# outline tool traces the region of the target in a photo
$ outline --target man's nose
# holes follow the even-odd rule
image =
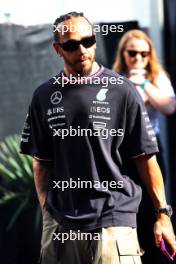
[[[87,49],[81,44],[80,43],[78,50],[81,54],[83,54],[87,52]]]

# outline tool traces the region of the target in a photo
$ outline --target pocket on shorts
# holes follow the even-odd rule
[[[42,211],[43,217],[43,224],[42,231],[41,246],[44,250],[46,248],[52,243],[53,237],[53,235],[57,228],[58,230],[59,226],[59,223],[55,221],[48,211],[46,209]]]
[[[44,221],[42,234],[41,245],[40,257],[38,263],[36,264],[58,264],[57,257],[57,246],[53,238],[54,233],[58,233],[57,232],[59,229],[59,223],[58,223],[54,221],[53,223],[53,220],[49,214],[48,216],[48,211],[45,216],[45,221]]]
[[[136,242],[132,240],[131,241],[129,240],[123,241],[125,240],[118,240],[116,241],[118,250],[119,251],[119,255],[124,256],[131,255],[142,256],[142,252],[141,252],[140,248]]]
[[[136,231],[133,229],[131,229],[131,232],[128,232],[128,235],[123,237],[117,238],[116,241],[117,249],[119,257],[119,263],[122,264],[142,264],[141,259],[141,255],[142,257],[143,253],[140,248],[137,237]]]

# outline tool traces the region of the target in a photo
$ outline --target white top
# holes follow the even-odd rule
[[[166,74],[162,71],[159,75],[157,81],[157,86],[168,96],[175,98],[175,95],[174,90],[170,81]],[[154,130],[156,134],[159,134],[160,131],[159,126],[158,114],[158,110],[157,110],[150,105],[147,105],[146,108],[151,122]],[[140,89],[142,88],[137,87],[138,90],[142,98],[143,98],[144,94],[144,90]]]

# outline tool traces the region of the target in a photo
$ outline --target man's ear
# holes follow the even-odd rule
[[[59,45],[57,43],[53,43],[53,47],[58,55],[61,57],[62,56],[61,53]]]

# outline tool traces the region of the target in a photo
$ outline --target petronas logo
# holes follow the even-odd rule
[[[106,94],[108,90],[109,89],[101,89],[96,96],[96,99],[99,101],[104,101],[106,98]]]

